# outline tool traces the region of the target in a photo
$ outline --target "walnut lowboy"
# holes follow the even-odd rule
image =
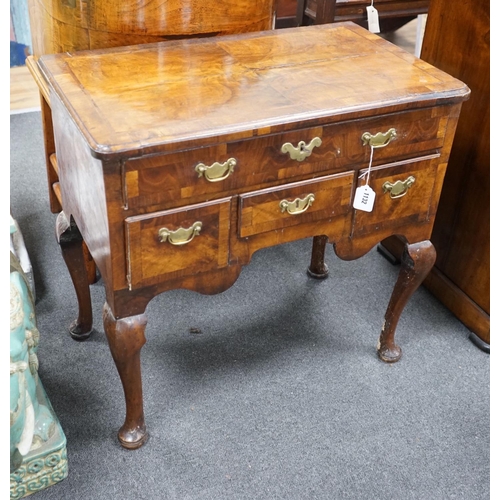
[[[400,273],[387,309],[377,351],[383,361],[396,362],[402,354],[393,337],[403,307],[430,270],[436,255],[429,240],[460,109],[470,92],[466,85],[352,23],[340,23],[273,31],[42,56],[37,63],[50,91],[62,207],[57,224],[58,240],[78,295],[79,315],[69,331],[78,341],[88,337],[93,327],[85,249],[89,251],[105,283],[104,328],[125,392],[126,418],[117,436],[124,447],[137,448],[146,441],[139,354],[145,341],[146,305],[157,294],[180,287],[211,295],[232,286],[241,269],[258,249],[312,236],[313,241],[309,275],[320,279],[328,276],[323,254],[329,241],[341,259],[357,259],[386,238],[397,233],[407,241]],[[353,209],[354,191],[367,182],[376,194],[371,212]]]

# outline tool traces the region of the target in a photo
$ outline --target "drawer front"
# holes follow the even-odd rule
[[[164,204],[166,208],[182,205],[183,200],[191,199],[195,202],[272,186],[287,181],[292,181],[346,170],[356,165],[367,164],[370,156],[370,146],[362,141],[363,134],[368,133],[374,136],[395,129],[395,136],[391,136],[387,145],[376,149],[374,155],[374,164],[420,155],[424,152],[434,152],[442,146],[447,120],[444,107],[394,114],[283,133],[181,152],[140,158],[127,161],[125,165],[124,197],[129,208]]]
[[[353,236],[361,235],[391,228],[407,225],[411,225],[429,221],[429,212],[433,195],[438,164],[438,159],[429,159],[424,161],[411,162],[404,164],[395,164],[373,168],[370,174],[369,184],[376,194],[372,212],[354,210]],[[358,186],[363,186],[365,182],[364,178],[357,181]],[[359,174],[363,174],[367,170],[362,170]]]
[[[172,278],[185,274],[194,274],[225,267],[228,260],[230,199],[226,198],[215,202],[194,205],[179,209],[132,217],[125,220],[125,226],[127,242],[128,277],[130,288],[156,283],[168,278]]]
[[[240,197],[240,205],[238,227],[238,233],[240,237],[246,237],[265,232],[282,229],[287,227],[346,216],[349,212],[354,172],[329,176],[318,179],[290,184],[280,188],[269,188],[244,195]]]

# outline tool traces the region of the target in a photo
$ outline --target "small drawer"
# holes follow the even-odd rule
[[[435,153],[442,147],[448,121],[448,108],[441,107],[393,114],[347,122],[337,131],[334,126],[326,135],[335,137],[335,143],[339,149],[338,162],[344,166],[353,165],[367,164],[371,154],[371,144],[374,144],[373,155],[373,164],[378,165],[393,161],[423,156],[430,153]]]
[[[335,152],[318,145],[321,141],[322,127],[295,131],[276,135],[264,136],[233,143],[226,143],[216,146],[181,152],[135,159],[127,161],[125,167],[125,197],[127,206],[131,208],[161,204],[175,206],[181,204],[182,200],[215,198],[229,194],[236,194],[298,177],[303,178],[332,168]],[[310,155],[306,157],[301,151],[301,140],[305,145],[302,149],[309,147]],[[288,148],[292,151],[295,146],[299,159],[292,159]],[[281,151],[285,145],[285,152]]]
[[[318,179],[288,184],[284,187],[276,188],[270,188],[243,195],[240,198],[238,233],[240,237],[244,237],[297,225],[310,223],[322,220],[326,220],[347,215],[349,211],[354,172],[343,173],[324,177]]]
[[[429,221],[429,213],[433,196],[439,159],[437,154],[435,158],[422,161],[388,165],[373,168],[370,174],[369,185],[375,191],[374,209],[370,212],[355,210],[353,230],[353,235],[356,236],[406,225],[412,225]],[[362,186],[365,182],[364,178],[357,181],[358,186]],[[365,170],[360,170],[360,174],[364,174]]]
[[[179,206],[185,200],[201,201],[267,187],[281,183],[343,171],[367,162],[370,157],[370,146],[363,139],[364,134],[386,134],[392,130],[396,131],[387,139],[387,146],[375,148],[374,165],[437,151],[442,145],[448,119],[443,107],[392,114],[373,118],[343,122],[260,137],[198,149],[139,158],[127,161],[125,165],[124,198],[129,208],[160,205],[167,207]]]
[[[225,267],[228,261],[230,197],[212,202],[166,211],[132,217],[125,219],[125,224],[128,270],[128,281],[131,289],[137,287],[156,283],[166,279],[187,274],[194,274]]]

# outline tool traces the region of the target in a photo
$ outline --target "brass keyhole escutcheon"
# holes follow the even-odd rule
[[[395,183],[388,182],[390,181],[385,182],[382,186],[384,193],[389,192],[392,199],[400,198],[406,195],[410,187],[414,184],[416,180],[414,176],[410,176],[404,181],[397,180]]]
[[[302,161],[306,158],[310,156],[314,147],[318,147],[323,143],[319,137],[315,137],[307,144],[303,141],[299,141],[297,148],[288,142],[282,145],[281,152],[285,154],[289,154],[290,158],[297,161]]]

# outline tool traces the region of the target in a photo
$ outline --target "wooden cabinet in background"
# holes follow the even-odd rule
[[[367,28],[367,13],[366,8],[372,4],[371,0],[303,0],[305,3],[303,24],[324,24],[334,22],[340,22],[351,21]],[[429,6],[429,0],[375,0],[374,5],[378,11],[380,28],[382,32],[392,31],[401,27],[421,14],[426,14]]]
[[[490,121],[490,47],[489,0],[463,0],[456,2],[441,0],[431,0],[421,54],[422,59],[465,82],[471,90],[471,98],[463,106],[452,149],[431,240],[437,249],[437,262],[423,284],[471,330],[471,340],[489,353],[490,332]],[[384,242],[384,246],[396,254],[396,244],[394,240]]]
[[[451,3],[443,0],[432,0],[422,47],[421,58],[467,83],[471,91],[471,99],[464,105],[458,126],[432,237],[438,256],[434,271],[426,283],[427,287],[464,322],[481,341],[489,345],[490,341],[490,237],[490,75],[490,0],[463,0]]]
[[[279,29],[280,28],[297,27],[302,25],[303,19],[304,4],[305,0],[276,0],[276,20],[275,27]]]

